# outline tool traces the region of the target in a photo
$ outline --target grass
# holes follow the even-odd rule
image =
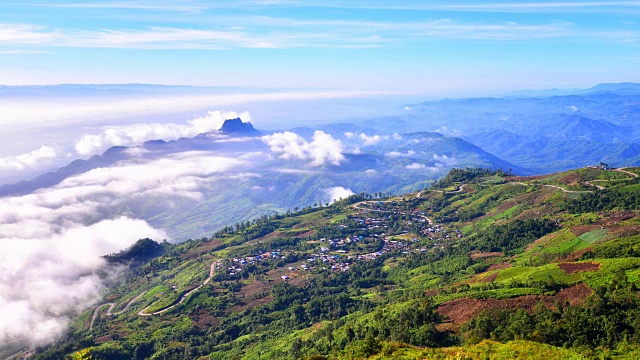
[[[345,221],[347,217],[345,216],[347,215],[341,214],[343,215],[338,215],[334,216],[330,219],[330,223],[333,224],[334,224]]]
[[[542,295],[542,290],[537,288],[527,288],[507,288],[487,290],[474,290],[449,294],[440,294],[433,297],[434,303],[439,304],[449,301],[461,298],[470,297],[468,298],[483,299],[491,298],[498,299],[502,299],[528,295]]]
[[[547,282],[552,278],[555,282],[570,285],[579,282],[582,278],[582,274],[580,273],[567,274],[555,264],[547,264],[542,266],[532,267],[528,267],[518,266],[505,269],[499,271],[495,281],[504,284],[510,284],[516,282],[525,284],[531,281],[540,281]]]
[[[625,271],[627,275],[636,276],[640,270],[640,258],[617,258],[613,259],[595,259],[594,262],[601,263],[601,270],[597,272],[592,272],[584,273],[584,282],[592,288],[599,287],[605,287],[609,285],[613,279],[616,272]]]

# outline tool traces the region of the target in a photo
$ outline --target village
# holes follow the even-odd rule
[[[289,272],[279,277],[286,282],[292,278],[290,272],[346,271],[356,262],[372,260],[389,253],[398,256],[427,251],[431,248],[441,248],[449,241],[462,238],[463,234],[458,230],[449,230],[440,224],[435,224],[422,211],[416,210],[409,212],[401,211],[397,202],[379,202],[364,202],[354,205],[358,212],[347,216],[346,220],[332,226],[336,233],[358,233],[358,235],[324,237],[314,240],[309,240],[308,244],[317,244],[315,251],[293,256],[290,250],[278,249],[248,256],[224,260],[219,269],[231,278],[238,277],[248,266],[256,266],[268,260],[284,262]]]

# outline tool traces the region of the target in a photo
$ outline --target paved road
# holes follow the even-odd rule
[[[115,306],[115,303],[107,303],[99,305],[94,311],[90,325],[90,330],[91,330],[96,319],[99,314],[99,310],[105,306],[109,306],[105,314],[107,316],[118,315],[127,311],[133,303],[139,299],[148,292],[146,290],[128,302],[124,308],[120,311],[115,313],[111,313]]]
[[[213,276],[215,269],[215,263],[213,263],[210,268],[210,272],[209,276],[202,284],[183,295],[177,303],[168,307],[149,314],[145,313],[149,308],[150,306],[145,308],[138,313],[138,315],[143,316],[147,316],[158,315],[168,311],[181,304],[192,294],[200,289],[206,285],[210,282]]]
[[[624,170],[626,168],[618,168],[613,170],[616,171],[624,173],[631,175],[635,178],[636,177],[638,177],[638,174],[628,171]]]
[[[145,312],[150,306],[140,311],[137,315],[144,316],[148,316],[157,315],[165,312],[170,310],[180,304],[184,302],[188,296],[200,289],[211,281],[215,270],[215,263],[213,263],[210,268],[209,277],[200,285],[182,296],[179,302],[173,305],[150,314],[146,314]],[[92,329],[95,321],[99,314],[101,308],[108,306],[108,308],[105,314],[106,316],[118,315],[125,312],[129,309],[131,305],[147,293],[148,289],[131,300],[126,305],[121,311],[115,313],[111,313],[115,306],[115,303],[107,303],[99,305],[94,311],[90,325],[90,330]]]

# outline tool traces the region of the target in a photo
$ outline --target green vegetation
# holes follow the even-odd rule
[[[606,190],[570,194],[551,187],[527,185],[526,181],[503,172],[480,169],[455,169],[430,190],[394,197],[383,194],[358,194],[326,206],[307,207],[301,211],[267,215],[252,221],[241,221],[214,234],[210,239],[191,240],[178,245],[160,244],[145,239],[132,249],[113,256],[132,265],[104,291],[104,302],[114,302],[119,310],[138,295],[146,291],[125,313],[110,318],[102,312],[89,330],[93,307],[76,318],[66,336],[55,344],[35,350],[34,359],[90,358],[95,359],[423,359],[590,359],[611,358],[632,359],[640,357],[640,211],[636,179],[615,171],[582,169],[537,180],[542,183],[593,189],[584,181],[611,180]],[[166,308],[203,282],[208,282],[182,303],[159,315],[139,317],[138,312],[148,307],[146,314]],[[210,265],[214,264],[213,276],[209,279]]]

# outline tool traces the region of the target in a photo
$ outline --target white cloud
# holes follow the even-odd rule
[[[105,2],[103,3],[72,3],[50,4],[38,4],[33,6],[51,7],[70,8],[106,9],[129,9],[136,10],[159,11],[166,11],[193,14],[198,14],[207,7],[193,5],[181,4],[159,4],[155,2],[146,4],[142,3],[126,2]]]
[[[126,117],[147,117],[155,115],[197,111],[205,109],[225,107],[255,102],[325,99],[358,98],[386,94],[390,92],[362,91],[340,91],[328,92],[284,92],[274,93],[174,96],[169,96],[154,98],[140,98],[127,100],[117,99],[107,99],[79,101],[75,99],[70,101],[52,100],[7,101],[0,103],[2,110],[0,114],[0,125],[13,126],[22,126],[42,124],[47,125],[81,124],[86,127],[92,123],[104,123],[104,119],[114,119]]]
[[[37,50],[2,50],[1,52],[0,50],[0,55],[31,55],[46,54],[49,52]]]
[[[175,140],[182,137],[193,137],[199,134],[208,132],[219,129],[222,125],[225,119],[241,117],[245,122],[250,120],[250,116],[247,112],[240,114],[230,111],[210,111],[206,116],[190,120],[185,124],[170,123],[166,124],[155,123],[145,124],[134,124],[122,126],[114,126],[106,128],[101,134],[93,135],[85,135],[76,143],[75,148],[79,155],[88,155],[93,154],[112,146],[122,146],[139,144],[149,140]]]
[[[360,133],[359,137],[362,141],[364,145],[373,145],[377,143],[382,140],[387,140],[389,137],[386,135],[382,136],[378,135],[369,136],[364,133]]]
[[[355,135],[354,133],[350,132],[345,132],[344,135],[347,139],[352,139]]]
[[[311,160],[310,166],[320,166],[326,164],[339,165],[345,160],[342,143],[334,138],[330,135],[318,130],[319,131],[315,131],[311,142],[307,142],[304,138],[295,133],[287,131],[282,133],[276,133],[262,137],[262,140],[270,147],[271,151],[282,154],[279,156],[284,159],[294,159]]]
[[[50,164],[52,160],[56,158],[57,156],[55,149],[44,145],[39,148],[28,153],[16,156],[0,158],[0,170],[3,171],[33,169],[37,168],[43,165]]]
[[[124,218],[119,218],[112,220],[105,220],[89,226],[73,225],[59,232],[44,233],[42,237],[7,237],[4,231],[0,233],[0,346],[13,341],[26,341],[32,344],[42,344],[52,341],[64,331],[70,317],[79,313],[96,302],[103,285],[102,279],[98,276],[97,271],[105,266],[105,261],[100,257],[124,249],[140,238],[151,237],[160,240],[166,236],[163,232],[153,229],[143,221]]]
[[[372,176],[377,174],[378,172],[374,169],[367,169],[365,172],[366,175]]]
[[[116,215],[141,204],[152,204],[166,210],[178,199],[199,200],[206,189],[211,189],[221,179],[244,179],[258,175],[240,171],[247,160],[220,157],[208,152],[192,151],[173,154],[160,160],[137,159],[118,163],[111,167],[95,169],[66,179],[56,186],[22,196],[0,198],[0,346],[11,341],[27,340],[36,343],[51,341],[63,331],[70,317],[95,303],[99,297],[103,282],[96,273],[106,265],[100,256],[124,249],[139,238],[150,237],[159,240],[168,238],[164,232],[153,228],[143,221]]]
[[[338,186],[336,187],[329,188],[324,190],[325,193],[328,198],[327,198],[326,202],[331,203],[335,202],[336,200],[348,198],[347,197],[354,194],[350,189]]]
[[[402,138],[402,136],[397,133],[393,133],[395,134],[392,134],[392,138],[395,140],[401,140]]]
[[[433,159],[442,163],[443,164],[437,164],[442,166],[447,165],[455,165],[457,162],[456,158],[451,156],[452,157],[445,155],[440,155],[434,154],[433,157]]]
[[[408,150],[407,153],[403,153],[395,151],[390,152],[386,154],[387,156],[394,157],[408,157],[416,154],[416,152],[412,150]]]
[[[572,106],[566,106],[565,108],[571,112],[575,113],[576,112],[578,111],[578,107],[574,105],[570,105]]]
[[[426,165],[414,162],[414,163],[411,164],[406,166],[406,169],[411,170],[419,170],[428,168],[426,166]]]

